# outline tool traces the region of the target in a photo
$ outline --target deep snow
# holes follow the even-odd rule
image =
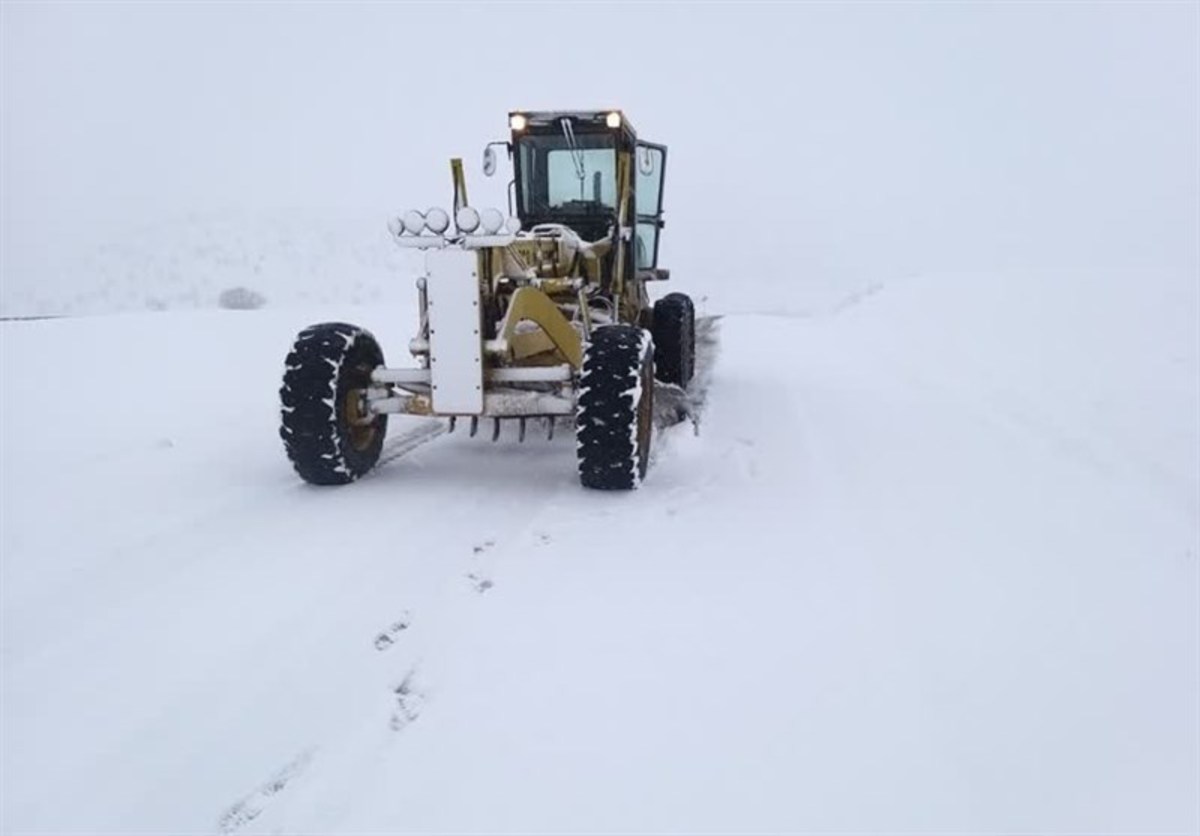
[[[686,423],[661,432],[643,489],[618,496],[578,488],[570,436],[495,444],[416,419],[392,419],[390,449],[413,448],[361,482],[336,490],[299,484],[274,433],[282,359],[295,330],[317,319],[350,319],[373,329],[396,364],[415,321],[410,310],[393,308],[180,312],[0,324],[3,391],[0,514],[3,832],[184,833],[478,831],[727,831],[1194,832],[1198,819],[1198,428],[1197,285],[1189,275],[931,275],[852,298],[832,315],[727,315],[698,436]]]

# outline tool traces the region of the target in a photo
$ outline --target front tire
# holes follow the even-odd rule
[[[364,411],[363,393],[370,385],[371,372],[384,364],[382,351],[371,333],[359,327],[343,323],[323,323],[304,329],[298,336],[287,358],[281,391],[281,435],[287,455],[299,475],[307,482],[319,485],[341,485],[355,480],[370,470],[378,461],[386,432],[386,416],[371,416]]]
[[[584,487],[603,490],[630,490],[639,485],[647,470],[653,426],[654,348],[649,332],[630,325],[611,325],[595,329],[585,350],[576,420],[577,451],[580,481]]]
[[[685,387],[689,384],[694,374],[695,356],[695,316],[693,301],[684,293],[672,293],[655,302],[653,314],[653,336],[655,347],[655,365],[658,379],[663,382]]]

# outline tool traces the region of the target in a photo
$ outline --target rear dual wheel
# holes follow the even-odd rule
[[[653,311],[653,337],[655,348],[655,366],[658,379],[663,382],[686,388],[693,378],[695,369],[695,316],[693,301],[684,293],[671,293],[656,302]]]

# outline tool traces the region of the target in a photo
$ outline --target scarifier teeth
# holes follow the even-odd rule
[[[547,441],[553,441],[555,434],[556,419],[552,416],[534,416],[535,422],[540,421],[545,423]],[[526,440],[529,416],[515,416],[518,426],[518,441],[522,443]],[[492,426],[491,439],[494,443],[500,439],[502,422],[513,418],[492,417]],[[480,422],[479,416],[470,416],[469,436],[473,438],[477,435]],[[448,433],[453,433],[457,427],[457,416],[449,416]]]

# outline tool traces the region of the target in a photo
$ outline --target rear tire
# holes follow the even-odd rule
[[[684,293],[672,293],[655,302],[653,318],[653,336],[655,347],[655,366],[658,379],[663,382],[685,387],[689,384],[694,374],[695,356],[695,318],[693,301]]]
[[[299,475],[307,482],[319,485],[341,485],[355,480],[370,470],[378,461],[386,432],[386,416],[369,417],[363,410],[363,391],[370,386],[371,371],[385,364],[382,351],[371,333],[359,327],[343,323],[323,323],[304,329],[298,336],[288,356],[281,391],[281,435],[287,455]]]
[[[653,425],[654,357],[653,341],[648,331],[629,325],[611,325],[595,329],[585,350],[576,420],[577,451],[580,481],[584,487],[603,490],[630,490],[639,485],[647,470]]]

